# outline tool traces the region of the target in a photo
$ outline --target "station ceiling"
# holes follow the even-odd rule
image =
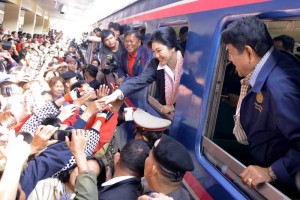
[[[92,5],[95,0],[38,0],[38,6],[45,10],[45,11],[49,13],[50,18],[62,19],[64,20],[73,21],[83,17],[87,9]],[[62,15],[62,8],[64,12]]]
[[[50,23],[52,27],[58,27],[58,29],[64,28],[66,25],[64,24],[74,24],[71,26],[90,26],[95,23],[99,20],[134,2],[139,0],[111,0],[107,1],[103,0],[22,0],[22,2],[27,1],[37,1],[37,7],[43,9],[48,14],[50,19]],[[61,10],[63,7],[64,14],[62,14]]]
[[[99,20],[117,11],[138,0],[111,0],[107,1],[103,0],[0,0],[0,12],[4,13],[5,5],[10,4],[21,4],[21,8],[26,15],[26,12],[31,12],[36,13],[36,15],[42,16],[46,19],[49,19],[50,24],[50,28],[52,28],[60,30],[68,28],[76,29],[80,28],[84,29],[84,26],[88,27],[94,24]]]

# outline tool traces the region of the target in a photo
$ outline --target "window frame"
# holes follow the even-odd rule
[[[226,178],[244,194],[253,199],[290,199],[288,197],[276,188],[269,183],[259,185],[255,190],[251,190],[243,184],[239,176],[239,174],[247,167],[223,149],[217,144],[213,142],[213,137],[214,135],[221,97],[222,88],[224,80],[225,74],[225,70],[227,58],[227,54],[225,44],[220,41],[218,50],[212,87],[208,102],[210,102],[208,109],[209,111],[205,123],[205,130],[201,140],[200,147],[200,154]],[[240,18],[244,17],[246,15],[242,15],[238,16],[234,16],[226,17],[226,20],[222,21],[223,26],[221,28],[218,36],[220,40],[221,31],[231,22]],[[279,16],[274,17],[263,14],[257,16],[263,21],[271,20],[278,21]],[[282,20],[290,20],[283,17]]]

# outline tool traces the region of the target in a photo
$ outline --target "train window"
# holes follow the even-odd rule
[[[177,43],[181,52],[182,52],[183,56],[184,54],[187,38],[188,29],[188,25],[186,21],[177,21],[170,24],[160,24],[160,27],[165,26],[173,27],[176,32],[177,38]],[[159,91],[158,91],[156,86],[156,82],[153,82],[148,88],[148,100],[147,98],[149,105],[150,105],[160,114],[164,117],[169,119],[172,120],[174,113],[166,114],[161,113],[161,109],[163,105],[159,102]]]
[[[219,54],[216,66],[215,92],[211,97],[210,114],[209,119],[208,130],[202,141],[203,152],[204,156],[226,176],[239,188],[252,199],[283,199],[288,198],[280,191],[269,184],[265,184],[255,190],[250,190],[240,181],[239,174],[246,168],[244,167],[251,164],[251,156],[248,147],[237,142],[236,138],[233,134],[234,123],[233,116],[235,113],[240,91],[240,81],[241,79],[237,74],[232,63],[228,62],[227,57],[227,53],[225,49],[225,45],[221,43],[218,54]],[[289,51],[297,56],[299,55],[300,47],[300,20],[296,21],[284,20],[275,20],[269,19],[264,21],[273,39],[274,38],[281,35],[287,35],[295,40],[295,46],[289,49],[284,50]]]

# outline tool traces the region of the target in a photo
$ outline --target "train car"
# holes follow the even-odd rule
[[[297,47],[300,37],[300,1],[292,0],[229,0],[223,1],[209,0],[140,0],[99,21],[104,27],[111,21],[128,25],[145,33],[145,39],[156,27],[167,26],[174,27],[177,32],[184,26],[188,26],[188,37],[186,45],[183,68],[186,73],[185,78],[181,80],[176,103],[176,108],[174,116],[164,116],[174,119],[169,133],[187,147],[193,157],[196,168],[193,172],[187,173],[184,179],[184,184],[194,199],[290,199],[284,191],[280,191],[270,184],[263,184],[255,189],[250,189],[241,182],[239,175],[248,164],[250,159],[248,149],[244,146],[237,143],[232,133],[233,125],[232,117],[235,111],[234,107],[224,103],[222,91],[227,63],[227,53],[224,45],[221,41],[221,31],[231,22],[244,16],[256,16],[264,22],[273,37],[282,34],[286,34],[295,38]],[[155,88],[152,84],[147,90],[144,101],[144,109],[155,115],[161,115],[155,95]]]

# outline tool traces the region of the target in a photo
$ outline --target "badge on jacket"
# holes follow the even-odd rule
[[[264,108],[260,105],[259,104],[263,103],[264,98],[262,93],[260,92],[256,94],[256,102],[254,104],[256,109],[260,110],[259,111],[260,113],[263,109]]]
[[[262,103],[264,99],[263,94],[260,92],[256,94],[256,100],[258,103]]]

